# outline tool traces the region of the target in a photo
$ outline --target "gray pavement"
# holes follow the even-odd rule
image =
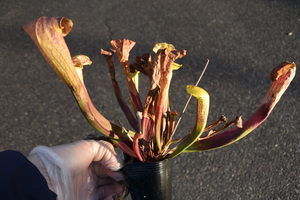
[[[119,119],[126,124],[122,113],[117,104],[113,94],[108,70],[104,59],[100,54],[100,49],[109,47],[109,40],[125,38],[138,42],[133,50],[131,60],[137,55],[150,51],[156,42],[167,42],[173,44],[178,49],[187,49],[187,56],[179,61],[184,66],[178,71],[174,72],[170,94],[171,108],[180,112],[188,96],[185,91],[185,85],[195,83],[205,64],[206,59],[210,59],[209,67],[199,85],[210,93],[211,101],[209,123],[213,121],[223,114],[230,119],[242,114],[244,120],[251,116],[256,110],[270,85],[268,78],[270,71],[281,62],[288,60],[300,65],[300,2],[296,0],[251,0],[247,1],[237,0],[222,1],[218,0],[161,1],[83,0],[47,0],[43,1],[25,0],[0,0],[0,7],[0,125],[0,151],[14,149],[26,154],[37,145],[54,145],[66,143],[81,139],[90,134],[98,134],[83,117],[70,92],[45,61],[27,34],[21,32],[21,26],[42,16],[64,16],[74,21],[74,28],[66,38],[72,55],[81,54],[89,56],[93,62],[92,66],[86,67],[84,73],[86,85],[94,104],[104,116],[113,121]],[[234,199],[300,199],[300,133],[299,129],[300,109],[299,75],[294,80],[266,122],[245,138],[234,144],[221,149],[199,153],[185,154],[174,159],[173,176],[173,200]],[[195,114],[195,101],[191,101],[177,132],[177,138],[187,134],[193,129]],[[147,91],[147,79],[142,84],[140,90]],[[117,79],[122,83],[124,79],[120,70]]]

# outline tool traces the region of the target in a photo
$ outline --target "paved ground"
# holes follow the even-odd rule
[[[137,42],[132,55],[138,55],[150,51],[155,43],[165,41],[173,44],[179,49],[187,49],[187,56],[179,61],[184,67],[174,74],[170,96],[171,107],[177,111],[181,110],[187,97],[185,85],[195,83],[207,59],[211,60],[209,67],[200,85],[210,93],[211,101],[209,121],[213,121],[223,114],[230,118],[241,115],[246,119],[257,109],[270,84],[268,77],[270,71],[281,62],[288,60],[300,65],[300,3],[296,0],[252,0],[246,1],[238,0],[218,1],[200,0],[178,1],[147,1],[71,0],[67,1],[59,0],[44,1],[24,0],[20,1],[0,0],[0,111],[1,115],[0,136],[0,150],[15,149],[27,154],[35,145],[55,145],[81,139],[95,131],[83,118],[71,94],[44,60],[28,36],[21,31],[21,26],[42,16],[65,16],[73,20],[74,28],[66,40],[73,55],[80,54],[88,55],[94,63],[91,67],[86,67],[85,74],[86,85],[95,104],[102,114],[111,120],[117,119],[124,120],[114,98],[106,65],[99,49],[108,47],[111,39],[127,38]],[[247,137],[234,144],[222,149],[200,153],[186,154],[174,159],[173,200],[203,199],[300,199],[300,193],[300,140],[299,127],[300,109],[299,75],[295,79],[267,121]],[[195,113],[195,102],[192,102],[177,132],[178,137],[189,133],[193,128]],[[140,90],[147,89],[144,83]],[[116,78],[121,79],[121,74]]]

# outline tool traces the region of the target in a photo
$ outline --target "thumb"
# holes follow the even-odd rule
[[[98,141],[91,140],[89,141],[94,143],[93,147],[94,147],[93,153],[94,151],[94,156],[93,161],[96,162],[100,162],[101,165],[107,169],[114,171],[117,171],[123,167],[123,161],[119,155],[115,152],[113,145],[108,142],[101,140],[102,141]]]

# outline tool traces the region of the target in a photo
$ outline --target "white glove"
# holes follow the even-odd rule
[[[121,196],[124,190],[124,177],[120,172],[116,172],[122,167],[123,162],[121,158],[115,153],[114,148],[110,143],[104,141],[86,140],[82,140],[74,143],[51,147],[40,146],[33,149],[29,154],[28,158],[40,171],[46,179],[50,189],[57,194],[59,200],[90,200],[99,199],[112,200],[116,196]]]

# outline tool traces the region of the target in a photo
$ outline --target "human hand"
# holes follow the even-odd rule
[[[116,196],[120,197],[124,191],[125,184],[123,183],[124,177],[118,170],[124,165],[122,159],[115,153],[114,148],[110,143],[103,141],[87,140],[84,140],[73,143],[51,147],[40,146],[33,149],[29,155],[28,158],[41,172],[46,179],[50,189],[58,195],[58,200],[94,200],[98,199],[111,200]]]

